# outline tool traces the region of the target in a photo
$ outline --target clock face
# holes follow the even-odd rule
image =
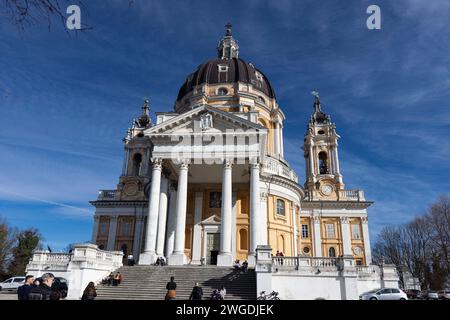
[[[138,191],[138,185],[135,183],[127,183],[125,186],[124,190],[127,195],[131,196],[136,195],[136,194]]]
[[[330,196],[333,191],[333,187],[331,185],[327,184],[326,184],[321,187],[321,190],[323,194],[328,196],[329,194]]]
[[[360,255],[362,253],[362,249],[359,247],[357,246],[353,248],[353,250],[356,255]]]

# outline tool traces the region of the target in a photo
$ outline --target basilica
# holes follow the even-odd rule
[[[305,159],[305,178],[302,182],[286,160],[283,142],[285,115],[276,98],[275,91],[266,75],[254,65],[240,58],[238,43],[232,34],[231,25],[227,25],[225,34],[217,46],[217,57],[203,63],[193,72],[188,75],[181,87],[172,111],[156,113],[156,123],[150,118],[150,101],[144,101],[141,115],[134,120],[124,139],[124,157],[122,171],[115,190],[101,190],[96,200],[91,202],[95,209],[92,243],[107,251],[122,251],[126,256],[132,254],[140,265],[153,265],[158,257],[164,257],[170,265],[208,265],[231,266],[235,260],[248,261],[250,266],[255,266],[257,247],[270,246],[273,255],[281,251],[285,257],[351,257],[357,266],[368,266],[371,262],[367,209],[373,203],[365,200],[363,190],[346,190],[340,166],[338,149],[340,137],[330,116],[322,105],[318,92],[314,92],[314,100],[304,110],[311,113],[304,137],[302,152]]]

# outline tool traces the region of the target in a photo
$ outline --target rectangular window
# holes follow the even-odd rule
[[[361,239],[360,228],[358,224],[352,224],[352,235],[353,239]]]
[[[277,199],[277,214],[280,215],[285,215],[285,201],[280,199]]]
[[[326,224],[326,230],[327,238],[335,238],[335,235],[334,224]]]
[[[108,228],[108,224],[106,222],[102,222],[101,224],[100,222],[100,228],[99,233],[101,237],[103,237],[107,236]]]
[[[130,236],[131,234],[131,222],[124,222],[122,226],[122,236]]]
[[[302,238],[309,238],[309,226],[307,224],[303,224],[302,227]]]

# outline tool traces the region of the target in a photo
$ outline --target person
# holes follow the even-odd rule
[[[244,261],[242,265],[242,270],[245,275],[248,271],[248,262],[246,261]]]
[[[167,292],[165,298],[165,300],[175,300],[176,298],[176,288],[177,286],[173,276],[170,278],[170,282],[168,282],[166,286]]]
[[[160,260],[161,266],[165,266],[166,264],[166,262],[165,257],[160,257]]]
[[[239,271],[241,269],[240,262],[239,260],[236,260],[233,266],[235,271]]]
[[[161,264],[161,259],[162,258],[158,257],[155,263],[156,266],[160,266]]]
[[[35,279],[33,283],[34,287],[38,287],[40,285],[40,281],[37,279]]]
[[[123,279],[123,276],[119,273],[121,272],[117,272],[114,278],[114,285],[116,286],[120,285]]]
[[[32,289],[28,295],[28,300],[51,300],[57,297],[53,296],[52,298],[52,290],[51,288],[55,278],[53,274],[49,273],[46,273],[41,277],[42,281],[39,286]]]
[[[81,300],[94,300],[97,295],[95,286],[94,282],[89,282],[88,286],[86,288],[83,293]]]
[[[217,289],[214,289],[211,295],[210,300],[222,300],[220,293],[221,292]]]
[[[193,289],[189,298],[189,300],[202,300],[203,292],[203,291],[199,283],[197,282],[193,288]]]
[[[134,266],[134,258],[132,254],[131,253],[129,254],[127,260],[128,258],[128,266]]]
[[[35,276],[29,275],[27,276],[26,276],[24,285],[20,286],[17,291],[18,299],[19,300],[28,300],[28,295],[35,286],[33,284],[35,280],[34,277]]]
[[[109,286],[114,285],[114,274],[111,272],[107,280],[108,280],[108,284]]]
[[[284,259],[283,260],[284,255],[282,251],[281,251],[279,255],[280,257],[281,265],[283,265]]]
[[[223,285],[219,291],[220,299],[220,300],[224,300],[226,293],[226,289]]]

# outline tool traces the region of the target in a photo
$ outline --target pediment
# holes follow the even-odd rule
[[[220,217],[216,215],[213,215],[208,218],[202,221],[201,224],[204,225],[220,225],[221,223],[221,219]]]
[[[252,130],[262,134],[266,134],[266,129],[262,126],[219,109],[205,105],[194,109],[190,111],[177,116],[148,129],[144,132],[146,136],[152,137],[163,136],[194,134],[200,133],[205,134],[211,134],[211,135],[224,133],[228,130],[241,130],[245,131]]]

